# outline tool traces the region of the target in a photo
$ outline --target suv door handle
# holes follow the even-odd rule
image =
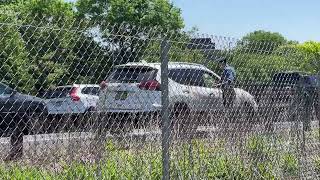
[[[190,93],[190,91],[188,90],[183,90],[183,93]]]

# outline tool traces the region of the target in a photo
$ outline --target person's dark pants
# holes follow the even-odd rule
[[[229,85],[222,87],[223,103],[224,107],[230,108],[231,107],[232,107],[234,101],[236,96],[235,90],[234,90],[233,86]]]

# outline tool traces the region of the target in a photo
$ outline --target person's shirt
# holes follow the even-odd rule
[[[221,79],[222,84],[233,84],[235,80],[236,76],[236,74],[235,69],[231,66],[230,66],[227,64],[224,69],[222,74]]]

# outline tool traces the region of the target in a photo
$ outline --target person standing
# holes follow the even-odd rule
[[[236,77],[236,73],[234,67],[233,67],[228,64],[227,63],[227,58],[223,57],[225,58],[220,58],[218,61],[219,66],[223,71],[221,76],[221,80],[220,85],[222,89],[223,97],[223,102],[224,106],[230,108],[233,104],[234,99],[235,101],[236,94],[234,88],[235,81]]]

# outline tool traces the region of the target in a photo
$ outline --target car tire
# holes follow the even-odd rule
[[[161,128],[161,121],[160,112],[147,112],[149,113],[144,113],[141,115],[139,116],[142,117],[136,120],[136,121],[139,126],[138,128],[146,129],[150,131],[152,131],[156,129]],[[142,122],[139,122],[140,121]]]
[[[77,129],[79,129],[81,131],[90,131],[93,127],[94,122],[96,118],[95,119],[94,113],[95,115],[95,108],[93,107],[91,107],[87,109],[77,120]]]
[[[113,112],[109,118],[108,124],[108,128],[111,135],[119,137],[125,136],[127,134],[133,131],[134,127],[134,114],[129,113],[121,114],[115,113],[114,115]]]
[[[27,132],[25,133],[32,135],[48,133],[51,125],[48,120],[47,115],[45,112],[41,112],[36,110],[34,111],[28,111],[25,117],[27,122]]]
[[[173,109],[173,112],[171,112],[172,116],[171,121],[171,126],[173,131],[173,135],[176,136],[181,139],[187,138],[192,136],[197,127],[197,124],[194,123],[193,120],[190,110],[186,104],[182,103],[179,103],[175,105]]]

